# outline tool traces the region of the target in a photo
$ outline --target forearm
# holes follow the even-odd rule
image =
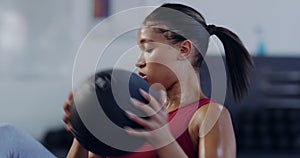
[[[188,157],[180,146],[176,141],[173,141],[173,142],[161,148],[157,149],[157,152],[160,158],[171,158],[169,157],[176,158],[188,158]]]
[[[84,147],[80,146],[82,145],[74,138],[72,145],[68,153],[67,158],[88,158],[88,152]]]

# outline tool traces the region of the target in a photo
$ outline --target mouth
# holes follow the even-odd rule
[[[146,74],[145,74],[141,72],[137,73],[145,80],[147,80],[147,78]]]

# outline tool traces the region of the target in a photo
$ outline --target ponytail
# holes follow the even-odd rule
[[[214,25],[209,25],[208,24],[207,29],[210,35],[215,35],[220,39],[223,44],[225,52],[225,56],[226,60],[227,70],[229,74],[226,76],[229,78],[231,87],[234,97],[235,101],[240,101],[246,94],[249,87],[250,82],[249,75],[250,71],[254,66],[254,64],[251,57],[242,42],[236,34],[229,30],[225,28],[221,27],[217,27]]]

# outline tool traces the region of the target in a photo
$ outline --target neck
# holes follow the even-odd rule
[[[184,77],[179,81],[179,80],[172,85],[168,90],[167,88],[167,107],[168,111],[172,111],[176,109],[180,106],[184,106],[197,101],[205,97],[201,89],[199,75],[196,76],[198,77],[190,77],[194,75],[187,75]]]

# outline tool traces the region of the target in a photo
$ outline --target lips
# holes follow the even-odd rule
[[[145,74],[141,72],[137,73],[144,79],[147,80],[147,78],[146,74]]]

